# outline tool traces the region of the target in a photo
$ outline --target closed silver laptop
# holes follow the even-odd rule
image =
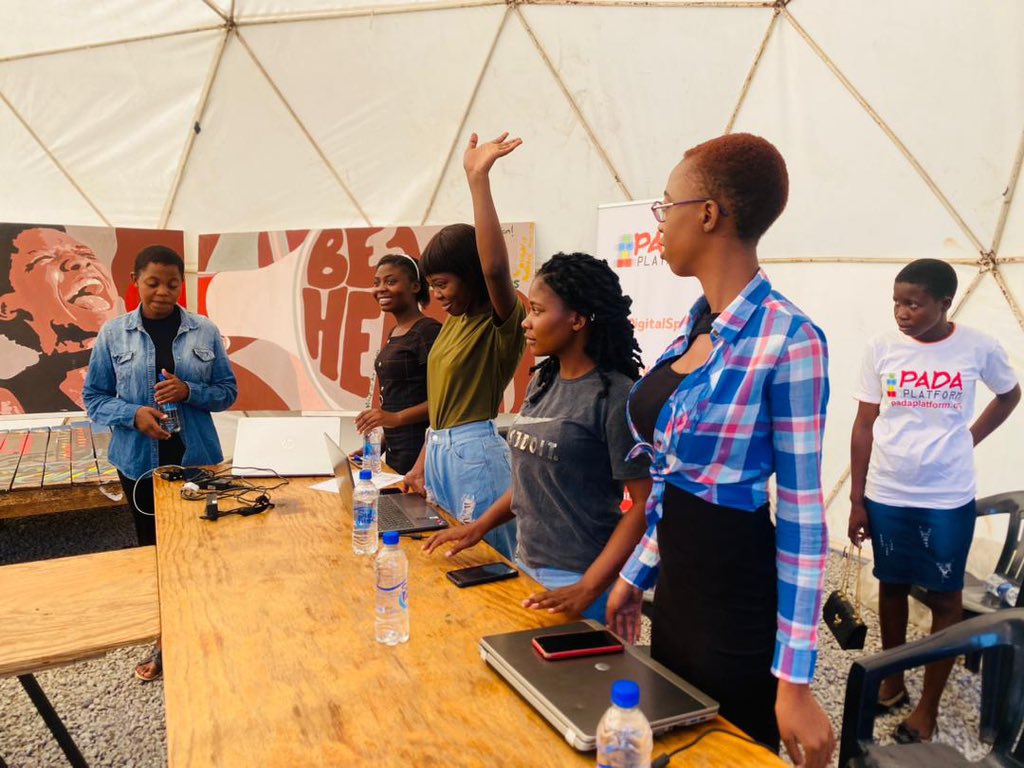
[[[558,660],[546,660],[532,647],[532,639],[538,635],[578,632],[605,628],[597,621],[585,620],[564,625],[482,637],[479,643],[480,656],[522,696],[578,751],[596,749],[596,730],[601,717],[610,704],[610,692],[613,681],[624,679],[635,681],[640,687],[640,706],[656,735],[676,727],[702,722],[717,716],[718,703],[651,658],[645,650],[626,644],[623,652]]]

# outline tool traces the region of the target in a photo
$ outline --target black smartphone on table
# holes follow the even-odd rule
[[[447,577],[458,587],[462,588],[518,577],[518,571],[504,563],[496,562],[446,572]]]
[[[602,654],[621,653],[624,649],[622,641],[607,630],[590,630],[579,632],[538,635],[531,640],[534,648],[545,660],[555,660]]]

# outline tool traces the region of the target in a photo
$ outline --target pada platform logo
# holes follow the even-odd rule
[[[666,265],[662,257],[663,248],[660,231],[642,232],[621,235],[616,244],[616,252],[615,267],[622,268]]]

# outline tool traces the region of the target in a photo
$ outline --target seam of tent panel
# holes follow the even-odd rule
[[[652,9],[674,8],[715,9],[725,8],[766,9],[779,7],[779,2],[774,2],[770,0],[720,0],[716,2],[701,2],[697,0],[512,0],[509,4],[522,5],[568,5],[576,7],[636,7]]]
[[[240,29],[235,27],[236,37],[286,109],[300,130],[338,184],[350,200],[367,225],[372,226],[372,222],[358,200],[299,116],[243,36]]]
[[[230,23],[230,13],[226,12],[211,0],[199,0],[213,12],[225,21]]]
[[[224,23],[215,23],[181,30],[137,36],[99,42],[89,43],[66,47],[0,57],[0,64],[29,59],[104,48],[108,47],[162,39],[211,31],[224,28]]]
[[[775,8],[760,45],[743,84],[735,106],[723,134],[731,134],[737,119],[748,94],[750,88],[769,41],[776,27],[781,12],[779,8]]]
[[[0,89],[0,99],[43,151],[50,160],[103,222],[108,227],[114,226],[71,174],[58,159],[53,152],[9,100],[5,94]]]
[[[601,142],[581,110],[546,51],[523,14],[517,3],[513,8],[524,29],[533,43],[538,53],[570,106],[578,121],[585,131],[607,169],[611,173],[616,184],[628,200],[634,200],[634,198]]]
[[[187,134],[185,142],[159,223],[160,228],[166,228],[174,209],[186,168],[191,155],[195,140],[201,127],[213,85],[219,72],[227,42],[231,33],[232,27],[226,27],[223,34],[218,41],[216,50],[193,115],[193,119],[187,129]]]
[[[432,211],[441,187],[470,113],[476,101],[483,79],[489,68],[499,40],[504,30],[512,7],[507,6],[498,25],[483,63],[454,135],[425,209],[421,219],[421,225],[426,223]]]
[[[912,166],[978,251],[983,254],[986,249],[979,239],[919,161],[892,129],[845,75],[828,55],[799,23],[785,7],[781,12],[794,29],[822,61],[845,88],[868,114]]]
[[[997,256],[1000,248],[1018,181],[1024,161],[1024,130],[1022,130],[1021,137],[1008,184],[1003,193],[1003,201],[992,243],[991,252]]]
[[[297,23],[352,18],[371,17],[483,7],[498,5],[511,5],[505,0],[441,0],[436,2],[430,2],[376,6],[363,6],[352,8],[318,12],[242,17],[233,20],[237,26],[242,27]]]

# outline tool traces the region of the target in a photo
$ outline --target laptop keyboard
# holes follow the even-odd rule
[[[414,527],[412,522],[398,504],[386,495],[379,496],[378,511],[378,520],[379,530],[383,532],[391,530],[405,530]]]

